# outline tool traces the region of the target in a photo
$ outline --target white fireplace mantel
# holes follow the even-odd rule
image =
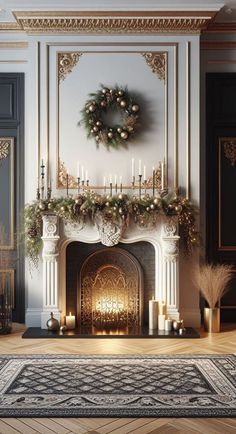
[[[99,232],[96,226],[91,224],[71,224],[63,222],[55,215],[51,214],[43,215],[43,249],[42,253],[43,265],[43,309],[41,315],[41,328],[46,328],[46,323],[50,316],[50,312],[54,312],[54,317],[60,320],[66,313],[66,248],[71,241],[78,241],[91,244],[100,242]],[[155,299],[167,302],[167,313],[170,318],[175,319],[179,319],[179,250],[178,248],[179,240],[177,219],[162,216],[154,227],[140,227],[134,223],[129,225],[121,237],[120,242],[128,244],[143,241],[149,242],[154,246],[155,252]]]

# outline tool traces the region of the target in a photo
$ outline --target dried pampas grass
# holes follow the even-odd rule
[[[207,264],[196,268],[194,272],[194,282],[197,287],[207,302],[210,308],[214,308],[226,291],[229,283],[233,276],[232,266],[228,265],[219,265]]]

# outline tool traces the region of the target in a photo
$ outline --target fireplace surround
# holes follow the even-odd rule
[[[153,288],[147,292],[145,306],[149,297],[153,296],[160,301],[165,301],[167,305],[167,314],[173,319],[179,319],[179,252],[178,248],[179,240],[177,219],[161,216],[155,226],[141,227],[131,223],[120,240],[119,246],[104,248],[100,243],[100,237],[97,227],[92,224],[67,223],[52,214],[44,214],[43,219],[43,250],[42,254],[43,262],[43,310],[41,314],[41,328],[45,329],[51,310],[59,321],[63,321],[64,316],[71,311],[75,312],[79,323],[84,317],[84,312],[81,316],[81,309],[84,302],[81,298],[81,286],[77,287],[80,293],[76,303],[75,298],[71,306],[68,301],[69,297],[68,282],[68,266],[67,262],[68,252],[72,249],[73,243],[77,243],[77,254],[80,258],[80,246],[85,245],[89,246],[85,265],[78,269],[78,279],[81,280],[81,274],[92,254],[99,256],[97,252],[101,251],[100,257],[101,265],[97,270],[101,273],[101,266],[110,265],[110,272],[114,271],[114,261],[106,261],[102,264],[101,259],[106,251],[107,256],[111,258],[114,252],[120,257],[120,263],[124,255],[138,268],[140,261],[128,251],[129,247],[142,244],[142,254],[153,263]],[[138,297],[140,303],[137,309],[139,313],[134,320],[141,324],[144,320],[147,324],[147,306],[144,315],[142,313],[145,290],[145,281],[142,277],[142,266],[137,278],[139,282]],[[116,269],[117,275],[122,276],[122,270],[120,266]],[[93,267],[90,272],[95,272]],[[89,285],[94,281],[94,276]],[[125,278],[129,277],[129,272]]]

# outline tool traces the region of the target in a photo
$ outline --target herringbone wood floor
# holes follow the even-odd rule
[[[201,332],[201,339],[168,339],[159,340],[151,339],[82,339],[64,340],[50,339],[24,340],[20,337],[25,327],[15,324],[12,335],[0,336],[0,354],[101,354],[144,354],[148,355],[161,354],[203,354],[236,353],[236,325],[225,327],[223,333],[211,335]],[[22,418],[17,419],[9,418],[0,419],[0,434],[7,434],[19,433],[26,434],[77,434],[150,434],[231,434],[236,433],[236,419],[164,419],[144,418],[134,419],[128,418],[124,419],[94,418],[42,418],[38,419]]]

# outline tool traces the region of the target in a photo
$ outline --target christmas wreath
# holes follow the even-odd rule
[[[140,109],[136,96],[128,92],[127,88],[123,89],[117,86],[114,88],[108,88],[101,85],[101,89],[96,92],[89,95],[91,97],[86,102],[84,107],[81,112],[82,114],[82,118],[81,122],[84,126],[87,132],[88,138],[94,138],[97,145],[102,144],[109,148],[127,147],[127,142],[134,137],[140,125],[139,120],[140,116],[139,115]],[[105,116],[109,110],[113,111],[118,110],[121,116],[121,125],[117,124],[112,126],[106,125],[105,120]]]

